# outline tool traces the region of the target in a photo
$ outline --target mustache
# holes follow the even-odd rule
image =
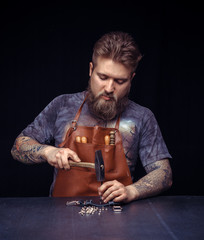
[[[116,96],[112,93],[109,93],[105,91],[101,93],[99,93],[97,97],[100,98],[98,97],[104,96],[109,98],[114,101],[118,101],[117,100]]]
[[[97,117],[104,120],[109,120],[113,119],[116,115],[120,115],[124,110],[126,107],[128,103],[128,91],[127,93],[123,98],[119,98],[112,93],[108,92],[105,90],[104,89],[94,95],[93,91],[92,91],[90,82],[90,80],[87,88],[88,94],[87,102],[90,110],[90,111]],[[109,101],[101,101],[101,96],[104,96],[110,98]]]

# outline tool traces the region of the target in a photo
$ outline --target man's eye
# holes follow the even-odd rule
[[[108,78],[105,76],[100,76],[98,77],[102,80],[106,80]]]
[[[116,81],[116,83],[121,84],[122,84],[126,81],[118,79],[114,81]]]

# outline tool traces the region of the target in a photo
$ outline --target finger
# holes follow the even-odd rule
[[[104,183],[98,188],[98,191],[99,195],[103,195],[105,191],[109,188],[114,185],[114,181],[108,181]]]
[[[63,167],[65,170],[69,170],[70,168],[70,167],[67,157],[63,156],[62,157],[61,159]]]
[[[60,151],[61,155],[61,158],[62,166],[65,170],[69,170],[70,168],[70,166],[68,160],[68,153],[66,151],[62,150]]]
[[[104,192],[103,192],[102,196],[102,200],[105,202],[107,202],[114,199],[115,198],[122,194],[126,193],[124,185],[116,180],[110,182],[108,182],[107,186],[111,186]]]
[[[113,201],[116,202],[125,202],[125,201],[127,198],[128,197],[124,194],[120,195],[119,196],[114,198]]]
[[[69,149],[68,152],[68,158],[72,158],[70,159],[73,160],[75,162],[81,162],[81,161],[77,154],[73,151]]]
[[[58,167],[62,169],[63,167],[61,160],[61,153],[62,152],[58,151],[55,156],[56,158],[56,163],[58,166]]]
[[[104,183],[98,190],[99,190],[99,195],[103,195],[108,189],[110,190],[106,193],[109,194],[111,189],[112,192],[113,191],[121,187],[123,187],[125,186],[116,180],[112,180],[114,181],[109,181]],[[112,187],[114,188],[111,188]]]
[[[57,163],[60,169],[63,169],[63,167],[62,163],[61,158],[58,158],[57,161]]]
[[[110,187],[103,193],[102,198],[103,201],[105,199],[114,192],[118,190],[118,187],[114,185]]]
[[[121,189],[118,189],[118,190],[111,192],[103,201],[106,203],[112,200],[115,201],[115,198],[117,201],[117,198],[122,196],[122,194]]]

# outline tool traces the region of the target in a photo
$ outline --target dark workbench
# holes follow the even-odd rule
[[[120,213],[114,213],[111,206],[106,210],[102,211],[100,215],[97,213],[87,216],[82,216],[78,213],[82,208],[78,206],[66,206],[66,201],[71,199],[65,198],[0,198],[0,239],[3,240],[29,240],[42,240],[50,240],[54,239],[58,240],[69,239],[83,240],[100,239],[109,239],[114,240],[119,239],[123,240],[132,239],[142,240],[149,239],[159,240],[178,239],[192,240],[204,239],[204,197],[198,196],[162,196],[136,201],[122,206],[124,210]]]

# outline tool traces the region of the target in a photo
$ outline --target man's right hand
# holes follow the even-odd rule
[[[54,167],[57,168],[68,170],[70,169],[69,161],[78,162],[80,162],[81,161],[78,156],[75,152],[68,148],[58,148],[50,146],[48,146],[44,149],[43,150],[43,158],[46,159],[49,164]]]

